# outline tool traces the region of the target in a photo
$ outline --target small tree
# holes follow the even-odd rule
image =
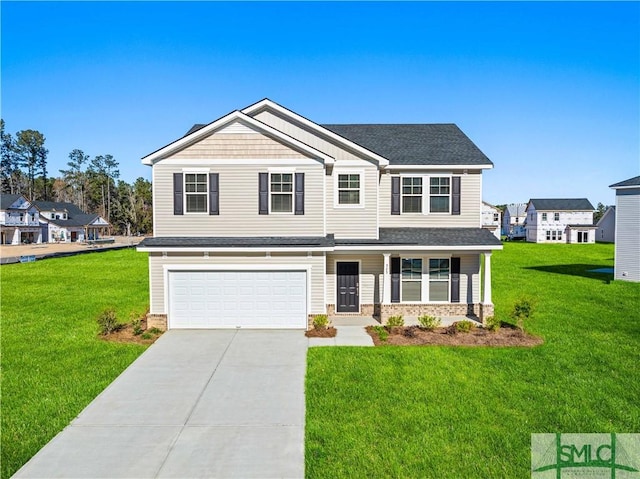
[[[532,317],[534,309],[534,303],[532,299],[527,297],[522,297],[515,302],[512,310],[510,316],[516,323],[517,327],[522,331],[524,331],[524,323]]]

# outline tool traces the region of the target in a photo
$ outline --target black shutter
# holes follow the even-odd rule
[[[259,214],[263,215],[268,214],[269,210],[268,206],[269,196],[269,182],[268,173],[259,173]]]
[[[459,303],[460,301],[460,257],[451,257],[451,303]]]
[[[391,215],[400,215],[400,204],[401,200],[400,187],[400,177],[396,176],[391,178]]]
[[[295,173],[295,215],[304,215],[304,173]]]
[[[209,173],[209,215],[219,215],[219,173]]]
[[[391,260],[391,303],[400,303],[400,257],[392,257]]]
[[[173,184],[174,206],[174,215],[183,215],[183,173],[173,173]]]
[[[455,175],[452,179],[452,215],[460,215],[460,211],[461,181],[461,177]]]

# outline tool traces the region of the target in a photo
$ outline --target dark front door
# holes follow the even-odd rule
[[[337,312],[353,312],[357,313],[359,310],[359,262],[337,262],[336,268],[337,288]]]

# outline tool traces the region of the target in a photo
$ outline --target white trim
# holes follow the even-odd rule
[[[154,162],[179,151],[214,133],[216,131],[236,121],[247,123],[251,126],[280,140],[306,153],[315,158],[323,160],[325,164],[333,164],[336,160],[329,155],[314,148],[272,127],[241,112],[236,110],[196,131],[191,134],[177,140],[142,158],[142,163],[146,165],[152,166]]]
[[[347,259],[342,258],[338,259],[334,259],[334,275],[335,279],[334,284],[335,301],[334,302],[334,310],[335,314],[360,314],[361,312],[360,287],[361,279],[362,263],[361,259]],[[358,282],[357,286],[358,298],[358,308],[357,312],[338,312],[338,297],[337,264],[338,262],[349,263],[358,263]],[[325,273],[325,279],[326,277],[326,271]]]
[[[295,171],[288,168],[270,168],[268,172],[268,215],[295,215],[295,198],[296,184]],[[289,174],[293,177],[291,179],[292,191],[290,192],[271,192],[271,174]],[[284,195],[289,194],[291,197],[291,211],[278,211],[276,212],[272,211],[272,195],[274,194]]]
[[[312,247],[308,246],[300,247],[279,247],[275,246],[259,247],[160,247],[162,246],[143,247],[138,246],[136,252],[152,252],[173,253],[177,252],[182,253],[191,253],[196,254],[204,252],[212,252],[225,253],[232,252],[245,253],[252,252],[256,253],[273,252],[308,252],[309,250],[321,252],[329,252],[334,250],[330,247]]]
[[[332,173],[334,177],[334,208],[341,209],[351,209],[355,208],[360,209],[365,208],[365,188],[366,178],[364,169],[352,169],[348,168],[344,169],[335,167]],[[355,175],[359,175],[359,204],[339,204],[339,175]],[[348,189],[352,191],[354,189]]]
[[[615,190],[622,189],[640,189],[640,185],[629,185],[625,186],[611,186],[609,187]]]
[[[270,158],[259,158],[259,157],[243,159],[233,158],[181,158],[171,157],[163,160],[164,165],[179,167],[185,163],[192,164],[201,164],[214,168],[218,166],[259,166],[265,168],[291,167],[310,168],[315,167],[319,169],[324,167],[315,160],[308,158],[280,158],[276,159]]]
[[[183,215],[194,215],[196,216],[209,214],[209,197],[210,193],[209,174],[210,170],[202,168],[182,168],[183,180],[182,188],[183,190]],[[204,174],[206,179],[207,190],[205,193],[199,192],[186,192],[186,175],[188,174],[200,175]],[[188,204],[187,199],[187,194],[205,195],[205,211],[190,212],[187,209]]]
[[[456,170],[464,170],[487,169],[491,169],[495,166],[491,165],[387,165],[384,169],[393,171],[394,170],[441,170],[445,171]]]
[[[500,245],[466,246],[455,246],[451,245],[435,246],[407,245],[338,245],[333,248],[333,251],[389,251],[393,252],[398,251],[472,251],[483,252],[489,250],[502,250],[504,246]]]
[[[390,163],[387,159],[357,144],[352,142],[341,136],[336,134],[305,118],[292,111],[287,109],[268,99],[265,99],[243,109],[242,114],[251,115],[267,109],[271,109],[315,131],[315,132],[325,136],[378,162],[378,167],[384,167]]]

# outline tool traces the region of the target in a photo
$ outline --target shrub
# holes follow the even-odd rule
[[[163,333],[163,331],[155,327],[148,329],[148,333],[150,333],[154,335],[159,335]]]
[[[146,332],[141,335],[142,340],[143,339],[148,340],[153,338],[153,334],[149,333],[151,332]]]
[[[404,326],[404,320],[402,315],[397,315],[399,316],[390,316],[387,321],[387,327],[390,328],[396,327],[400,327]]]
[[[314,316],[313,321],[313,325],[315,329],[326,329],[329,325],[329,320],[327,315],[325,314],[319,314]]]
[[[142,325],[142,321],[140,318],[136,318],[131,321],[131,324],[134,335],[138,335],[142,334],[143,330]]]
[[[121,329],[122,325],[118,323],[116,314],[113,308],[106,309],[98,315],[97,320],[99,334],[105,336],[117,331]]]
[[[522,297],[515,302],[512,310],[510,316],[515,322],[518,328],[522,331],[524,331],[524,323],[532,317],[534,309],[534,303],[532,299],[527,297]]]
[[[497,318],[498,317],[492,316],[490,316],[485,319],[486,329],[490,331],[497,331],[500,329],[502,321]]]
[[[373,325],[373,330],[377,333],[380,340],[381,341],[386,341],[388,337],[388,332],[385,328],[385,327],[378,325],[374,326]]]
[[[418,317],[418,321],[423,329],[432,330],[440,326],[441,322],[439,318],[433,316],[427,315],[423,315]]]
[[[459,332],[468,333],[476,326],[471,321],[467,320],[463,320],[455,323],[456,330]]]

